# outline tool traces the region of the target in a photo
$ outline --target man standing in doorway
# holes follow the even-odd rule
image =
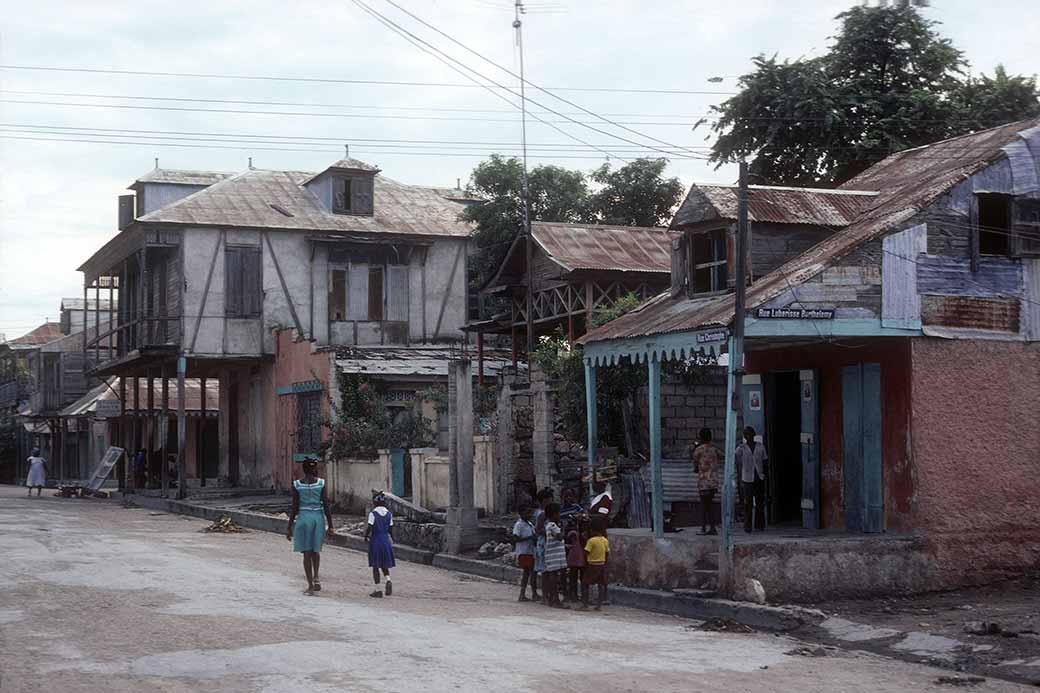
[[[755,429],[749,426],[744,429],[744,440],[736,451],[737,467],[740,471],[744,498],[744,528],[747,533],[752,532],[752,513],[754,513],[754,528],[760,531],[765,529],[765,465],[768,459],[767,453],[763,444],[755,440]]]

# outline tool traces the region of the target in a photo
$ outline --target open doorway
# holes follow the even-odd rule
[[[801,406],[801,385],[798,371],[773,373],[773,398],[769,405],[767,449],[769,454],[768,481],[770,524],[801,523],[802,519],[801,503],[802,491]]]

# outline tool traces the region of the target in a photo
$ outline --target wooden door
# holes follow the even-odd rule
[[[842,375],[844,474],[846,528],[850,531],[873,533],[883,531],[883,488],[881,442],[881,388],[879,364],[863,364],[843,368]]]

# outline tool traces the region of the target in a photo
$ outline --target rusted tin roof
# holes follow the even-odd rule
[[[374,216],[333,214],[322,206],[316,196],[301,186],[314,175],[306,172],[251,169],[245,171],[141,217],[138,221],[198,225],[316,231],[466,237],[472,228],[457,218],[465,205],[447,199],[425,187],[405,185],[382,176],[374,178]]]
[[[747,307],[753,308],[810,279],[863,244],[900,228],[947,191],[1006,155],[1005,147],[1019,141],[1021,133],[1040,126],[1040,117],[997,127],[892,155],[846,183],[841,188],[852,190],[871,190],[879,192],[851,224],[752,284],[747,291]],[[578,341],[585,343],[640,337],[671,332],[691,331],[703,327],[729,324],[733,319],[734,295],[728,294],[710,300],[662,297],[653,300],[642,308],[589,332]]]
[[[139,183],[157,183],[187,185],[211,185],[234,175],[233,173],[202,171],[165,169],[156,168],[140,177],[129,187],[133,190]]]
[[[828,227],[844,227],[851,223],[878,193],[869,191],[832,190],[767,186],[749,186],[749,221],[784,224],[803,224]],[[670,224],[672,229],[712,220],[736,220],[738,211],[738,190],[737,186],[701,185],[694,184]]]
[[[61,330],[61,324],[57,322],[45,322],[45,323],[26,334],[14,339],[8,340],[7,345],[13,348],[26,348],[43,345],[65,336]]]
[[[546,252],[549,257],[566,271],[587,270],[598,270],[666,273],[670,272],[672,233],[662,228],[570,224],[538,222],[531,225],[533,240]]]
[[[120,387],[118,377],[108,378],[108,386],[102,384],[95,387],[85,395],[62,410],[59,415],[63,417],[91,416],[96,410],[98,401],[107,400],[117,400]],[[201,411],[201,381],[196,378],[186,378],[185,383],[185,410],[193,415],[199,415]],[[219,408],[219,381],[209,378],[206,382],[206,416],[217,416]],[[148,411],[148,379],[140,377],[138,385],[137,411],[144,412]],[[170,378],[168,390],[168,407],[171,416],[176,415],[179,403],[176,379]],[[162,408],[162,379],[154,379],[152,412],[160,412]],[[135,411],[132,379],[127,379],[125,410],[131,414]]]

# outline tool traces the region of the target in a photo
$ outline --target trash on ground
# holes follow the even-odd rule
[[[819,657],[825,657],[829,655],[827,648],[821,647],[816,647],[805,646],[796,648],[785,653],[785,655],[790,656]]]
[[[729,619],[719,618],[713,618],[706,621],[697,627],[699,630],[717,632],[744,633],[750,633],[755,632],[753,628],[747,625]]]
[[[986,678],[975,676],[940,676],[935,681],[936,684],[960,687],[970,687],[975,686],[986,681]]]
[[[224,515],[213,522],[211,526],[203,528],[199,531],[210,533],[244,533],[248,531],[234,522],[229,515]]]

